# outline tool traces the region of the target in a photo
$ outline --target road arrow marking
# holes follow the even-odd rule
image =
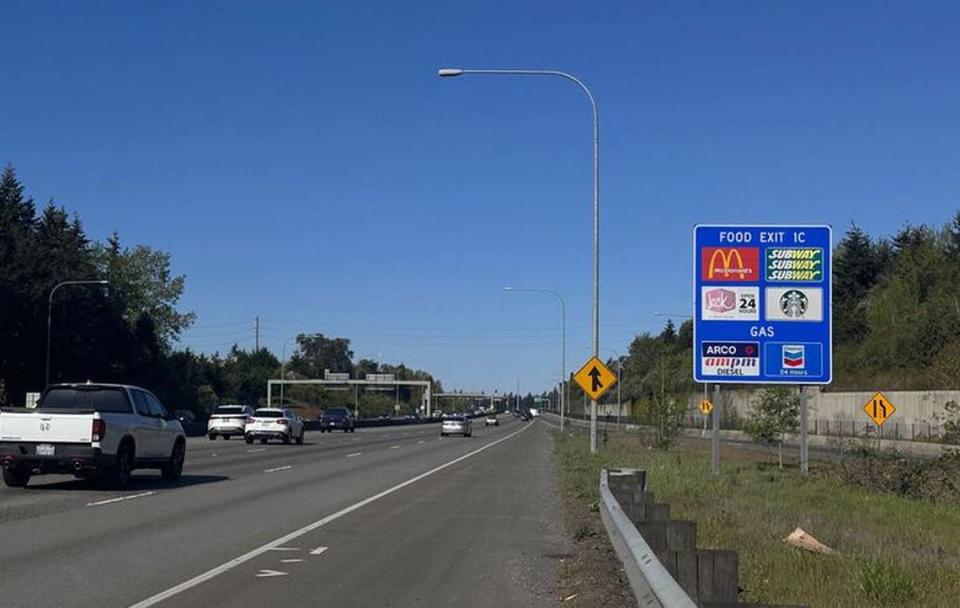
[[[320,546],[310,551],[310,555],[319,555],[325,552],[328,548],[329,547],[324,546]]]
[[[259,572],[256,576],[259,578],[285,576],[289,573],[274,570],[264,569]]]

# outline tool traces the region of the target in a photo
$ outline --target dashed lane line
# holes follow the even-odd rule
[[[92,502],[88,503],[87,506],[98,506],[131,500],[150,496],[157,493],[153,491],[147,492],[132,495],[128,495],[115,498]]]

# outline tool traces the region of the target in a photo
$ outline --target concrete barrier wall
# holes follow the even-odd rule
[[[960,391],[952,390],[939,390],[935,391],[891,391],[883,393],[896,409],[892,422],[926,425],[939,423],[937,416],[944,414],[944,405],[951,401],[960,403]],[[810,419],[815,419],[839,422],[843,421],[860,423],[869,422],[862,408],[873,396],[876,391],[849,392],[824,392],[818,387],[807,387]],[[738,389],[725,389],[721,391],[723,407],[736,412],[739,416],[746,416],[751,402],[758,398],[764,388]],[[702,391],[689,396],[689,409],[692,414],[699,415],[697,406],[703,397]]]

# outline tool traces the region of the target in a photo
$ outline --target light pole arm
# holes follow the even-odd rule
[[[50,368],[52,313],[52,304],[54,295],[59,288],[68,285],[89,285],[94,284],[107,285],[110,283],[106,280],[70,280],[63,281],[55,285],[51,290],[48,299],[47,333],[45,361],[45,386],[49,385],[50,377]]]
[[[440,71],[441,75],[451,76],[463,74],[490,75],[546,76],[561,77],[576,84],[585,94],[590,102],[592,113],[594,169],[593,175],[594,247],[593,289],[592,326],[592,352],[593,356],[599,356],[599,120],[597,103],[590,89],[578,78],[567,72],[557,70],[535,69],[459,69],[455,74],[445,70]]]

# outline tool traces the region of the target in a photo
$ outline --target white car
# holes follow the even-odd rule
[[[217,408],[209,418],[207,434],[210,440],[214,440],[219,436],[226,440],[233,436],[243,436],[247,422],[252,418],[254,411],[252,407],[244,405],[224,405]]]
[[[246,424],[245,433],[245,439],[248,444],[257,439],[266,444],[269,439],[281,439],[286,445],[294,440],[298,444],[303,444],[305,433],[305,426],[302,419],[288,408],[262,408],[255,411],[250,421]]]
[[[0,464],[6,486],[25,487],[33,475],[52,473],[72,474],[79,478],[94,477],[104,480],[117,489],[126,488],[133,469],[146,468],[160,469],[165,480],[174,481],[180,479],[184,462],[186,441],[182,426],[150,391],[134,386],[86,382],[82,384],[55,384],[47,388],[35,409],[7,408],[0,410]]]
[[[486,417],[485,422],[485,426],[499,426],[499,418],[495,414],[491,414]]]
[[[472,437],[472,425],[471,421],[466,415],[458,414],[445,414],[441,423],[441,437],[445,437],[454,434],[461,435],[464,437]]]
[[[535,418],[539,416],[540,416],[539,410],[536,408],[530,408],[529,411],[530,415]]]

